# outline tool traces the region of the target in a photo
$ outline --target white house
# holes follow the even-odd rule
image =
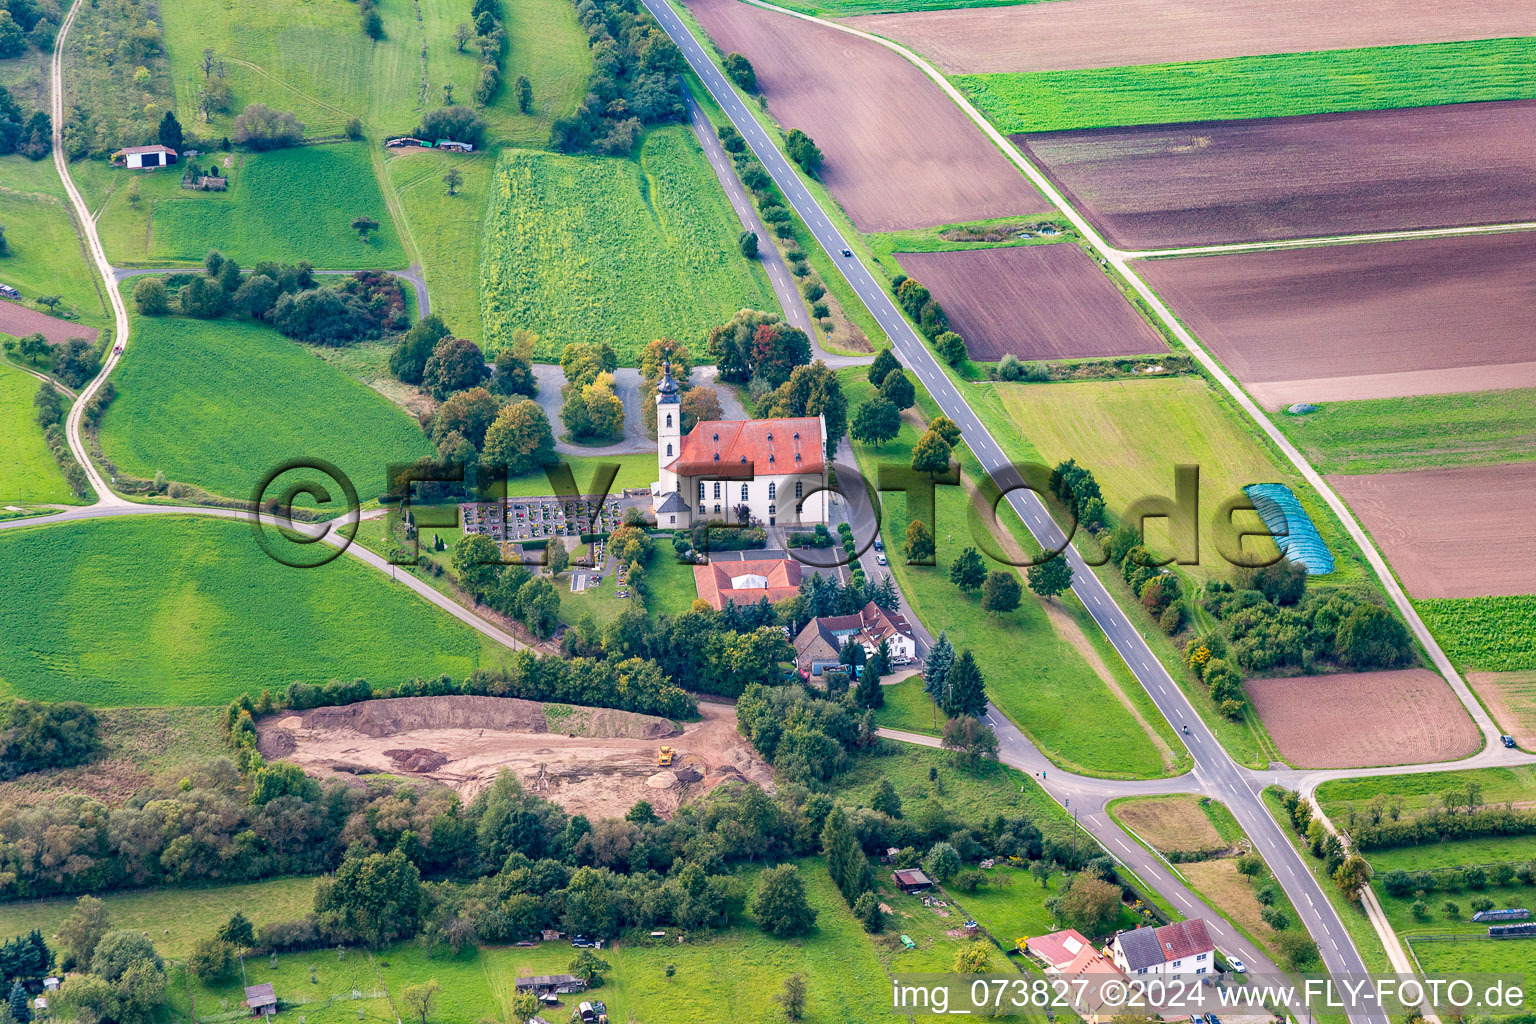
[[[155,145],[128,147],[115,152],[111,157],[111,163],[132,169],[151,168],[170,165],[176,162],[178,157],[177,151],[163,145]]]
[[[858,612],[847,615],[813,618],[802,630],[795,640],[797,668],[807,677],[822,675],[826,669],[840,667],[840,655],[843,646],[850,636],[865,649],[866,655],[872,657],[882,640],[886,642],[892,665],[906,665],[917,658],[916,644],[911,627],[899,611],[887,611],[870,601]]]
[[[1116,966],[1127,975],[1162,974],[1209,974],[1214,968],[1214,945],[1209,937],[1203,920],[1197,918],[1156,928],[1141,928],[1119,932],[1115,937],[1111,949]]]
[[[827,522],[826,426],[822,417],[733,421],[699,421],[687,435],[682,435],[679,391],[667,363],[657,390],[658,481],[652,485],[653,507],[659,528],[685,528],[705,519],[737,523],[737,507],[746,505],[754,519],[769,525],[791,525]]]

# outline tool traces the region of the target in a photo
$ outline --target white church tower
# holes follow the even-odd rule
[[[686,528],[691,525],[691,509],[679,491],[680,484],[678,474],[670,468],[681,455],[682,434],[679,389],[671,374],[669,360],[663,363],[663,376],[657,387],[656,404],[656,419],[658,466],[658,478],[653,487],[653,511],[660,528]]]

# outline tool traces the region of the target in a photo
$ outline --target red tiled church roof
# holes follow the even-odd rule
[[[823,472],[824,447],[820,417],[735,421],[701,421],[681,440],[679,457],[666,468],[685,477],[707,476],[725,478]]]

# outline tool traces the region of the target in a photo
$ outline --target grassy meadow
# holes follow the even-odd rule
[[[1536,669],[1536,595],[1414,600],[1414,606],[1453,663],[1460,667],[1495,672]]]
[[[1536,460],[1536,389],[1509,390],[1326,403],[1315,412],[1297,416],[1278,414],[1274,420],[1323,474],[1361,474],[1391,472],[1440,466]]]
[[[41,381],[0,357],[0,501],[72,503],[76,501],[57,463],[46,447],[42,431],[37,425],[33,401]]]
[[[569,156],[522,150],[504,152],[493,176],[480,271],[481,304],[486,344],[492,348],[513,329],[524,328],[539,334],[538,358],[557,359],[565,344],[599,338],[612,343],[622,363],[633,365],[641,348],[655,338],[668,335],[698,346],[709,330],[743,307],[776,309],[776,299],[760,266],[741,257],[736,245],[740,225],[688,127],[668,126],[648,132],[636,159]]]
[[[3,227],[9,252],[0,258],[0,281],[17,288],[26,300],[34,300],[40,295],[61,295],[60,313],[73,313],[83,324],[100,329],[110,324],[101,287],[77,232],[73,215],[51,160],[33,161],[18,155],[0,157],[0,223]]]
[[[103,453],[123,471],[146,480],[162,470],[168,479],[245,500],[269,469],[289,459],[314,456],[329,460],[350,475],[362,501],[374,498],[384,490],[386,465],[410,462],[434,451],[415,421],[388,399],[266,326],[243,321],[140,317],[135,320],[134,339],[114,377],[119,395],[102,420],[100,434]]]
[[[907,566],[901,554],[910,513],[900,496],[888,496],[882,507],[882,533],[895,577],[918,616],[935,632],[944,627],[957,650],[971,649],[985,677],[990,698],[1057,763],[1068,769],[1099,775],[1143,777],[1169,772],[1171,729],[1112,651],[1106,661],[1120,669],[1115,680],[1134,714],[1087,662],[1084,652],[1054,626],[1043,602],[1026,590],[1019,610],[999,616],[982,611],[979,593],[965,594],[948,581],[948,565],[961,551],[975,543],[971,535],[971,501],[960,487],[935,488],[936,564],[931,567]],[[908,465],[919,434],[910,419],[904,419],[898,438],[875,449],[859,443],[854,446],[863,474],[872,481],[878,464]],[[862,367],[843,372],[843,386],[851,411],[874,395]],[[964,446],[955,452],[967,477],[973,479],[979,468]],[[1094,626],[1082,616],[1077,623],[1089,644]],[[999,518],[1018,531],[1015,518],[1006,510]],[[1058,606],[1067,609],[1070,599],[1058,599]]]
[[[958,75],[951,77],[978,109],[1007,134],[1118,126],[1259,118],[1536,97],[1536,80],[1528,72],[1536,53],[1536,38],[1508,38],[1461,42],[1375,47],[1082,70]]]
[[[421,255],[423,272],[432,302],[432,312],[441,317],[454,336],[480,342],[484,339],[478,291],[483,224],[495,156],[486,152],[467,157],[433,150],[407,149],[388,154],[386,166],[388,182],[398,202],[413,246]],[[449,196],[443,178],[450,168],[456,168],[464,179],[455,196]]]
[[[697,587],[692,566],[678,561],[670,543],[660,543],[647,567],[648,595],[645,602],[647,611],[654,617],[661,615],[676,616],[687,612],[698,597]]]
[[[108,167],[103,161],[77,161],[71,170],[97,219],[104,246],[115,264],[166,266],[200,263],[208,249],[217,249],[247,267],[260,260],[309,261],[319,269],[391,269],[405,266],[408,261],[373,170],[367,142],[307,146],[264,153],[215,153],[212,158],[197,158],[205,168],[214,157],[231,182],[227,193],[182,190],[178,167],[139,172]],[[350,225],[359,216],[369,216],[381,225],[364,240]],[[131,201],[136,186],[139,201]]]
[[[1463,789],[1471,782],[1479,786],[1483,803],[1499,804],[1509,801],[1526,801],[1536,789],[1536,766],[1517,766],[1354,778],[1324,782],[1317,788],[1316,797],[1324,812],[1337,821],[1351,809],[1362,810],[1377,796],[1399,799],[1405,812],[1416,812],[1441,803],[1441,793]]]
[[[448,672],[458,677],[498,661],[501,648],[370,568],[346,556],[311,571],[289,568],[267,557],[244,522],[159,515],[113,521],[91,521],[8,531],[0,537],[0,563],[11,582],[0,601],[0,693],[46,700],[79,700],[103,706],[219,705],[241,692],[284,687],[290,682],[362,677],[384,682]]]
[[[900,682],[883,686],[884,705],[875,712],[878,727],[934,736],[941,735],[947,716],[938,711],[937,706],[924,690],[921,675],[913,675]]]

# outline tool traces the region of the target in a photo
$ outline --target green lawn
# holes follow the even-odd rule
[[[1399,471],[1437,466],[1536,460],[1536,388],[1328,403],[1315,412],[1299,416],[1276,414],[1275,421],[1320,472],[1327,474],[1357,474]]]
[[[51,160],[35,162],[18,155],[0,157],[0,218],[9,252],[0,258],[0,280],[17,288],[26,300],[34,300],[41,295],[61,295],[60,314],[72,313],[84,324],[101,329],[109,324],[99,282],[81,243],[72,214]]]
[[[697,588],[692,565],[679,562],[669,541],[658,542],[655,553],[647,567],[648,595],[645,602],[648,613],[653,617],[664,615],[675,617],[688,611],[698,596]]]
[[[1487,671],[1515,671],[1536,668],[1536,595],[1414,600],[1413,604],[1452,662],[1461,667]]]
[[[1536,97],[1536,80],[1528,72],[1536,53],[1536,38],[1514,38],[1308,52],[1162,64],[1063,71],[956,75],[951,78],[999,129],[1008,133],[1271,117]]]
[[[915,675],[894,684],[883,686],[884,706],[876,710],[876,721],[879,727],[935,736],[940,735],[947,718],[923,689],[922,677]]]
[[[607,493],[611,496],[617,496],[625,489],[648,488],[656,475],[657,465],[655,455],[640,453],[601,456],[571,455],[558,454],[559,464],[570,467],[577,492],[585,495],[589,488],[595,486],[597,467],[604,465],[615,465],[619,468]],[[536,471],[508,481],[507,494],[512,497],[534,497],[551,496],[556,492],[547,471]]]
[[[689,129],[672,125],[649,132],[636,159],[568,156],[522,150],[504,151],[494,174],[480,272],[481,305],[486,343],[493,348],[515,328],[539,334],[538,357],[555,360],[567,343],[603,339],[615,346],[621,362],[633,365],[641,348],[656,337],[671,336],[700,345],[708,330],[744,307],[774,309],[776,301],[761,266],[743,259],[736,246],[740,224]]]
[[[957,650],[971,649],[987,681],[989,697],[1054,760],[1065,768],[1097,775],[1149,777],[1169,770],[1147,733],[1078,652],[1052,627],[1042,603],[1027,591],[1019,610],[999,616],[982,611],[979,593],[965,594],[948,581],[948,565],[965,548],[973,545],[971,502],[961,488],[943,485],[935,490],[936,566],[908,566],[901,554],[910,514],[902,495],[886,494],[882,507],[882,534],[896,579],[914,610],[934,634],[945,628]],[[879,464],[907,466],[919,434],[905,419],[897,438],[875,450],[863,444],[854,444],[860,467],[867,479],[875,480]],[[1171,744],[1175,738],[1142,689],[1132,681],[1120,686],[1141,714]],[[843,372],[843,388],[852,411],[874,394],[862,367]],[[978,470],[973,456],[962,446],[955,454],[968,476]],[[1016,518],[1005,510],[1000,517],[1016,529]],[[986,558],[990,569],[1006,568]]]
[[[1513,973],[1536,977],[1536,941],[1501,941],[1486,938],[1475,941],[1412,942],[1413,951],[1428,977],[1444,977],[1482,973]]]
[[[519,0],[503,3],[504,27],[508,36],[505,82],[490,106],[483,111],[490,124],[493,137],[508,144],[526,148],[541,148],[548,145],[553,120],[574,112],[585,95],[592,68],[592,59],[586,33],[577,19],[576,6],[568,0]],[[533,90],[532,110],[527,116],[518,111],[512,86],[516,75],[527,75]],[[465,11],[460,0],[428,0],[453,12]],[[463,16],[456,12],[447,19],[454,25]]]
[[[623,599],[616,597],[617,583],[615,574],[611,569],[603,573],[601,584],[596,587],[589,587],[580,593],[573,592],[570,585],[571,579],[568,573],[553,582],[561,603],[560,620],[574,625],[590,615],[600,626],[607,623],[635,605],[634,592],[630,590],[631,598]]]
[[[0,357],[0,501],[75,503],[76,499],[57,463],[46,447],[41,429],[37,425],[33,400],[41,382],[37,379]]]
[[[491,175],[497,161],[493,154],[483,153],[467,157],[433,150],[409,149],[390,154],[386,164],[389,183],[399,200],[411,238],[422,259],[423,271],[432,302],[432,312],[441,317],[455,336],[481,342],[483,338],[478,290],[483,224]],[[455,196],[448,196],[443,177],[451,167],[457,169],[464,179]]]
[[[500,660],[500,647],[349,556],[312,570],[291,569],[269,558],[255,542],[249,524],[203,518],[160,515],[114,521],[92,521],[8,531],[0,538],[0,563],[11,583],[0,600],[0,693],[49,700],[80,700],[104,706],[221,704],[240,692],[285,687],[290,682],[362,677],[384,683],[444,673],[460,676]]]
[[[98,896],[106,906],[113,927],[147,932],[162,956],[185,957],[196,943],[240,910],[258,927],[269,922],[299,918],[313,909],[314,877],[292,877],[247,884],[202,888],[174,888],[108,893]],[[50,939],[75,905],[73,898],[0,904],[0,936],[9,937],[37,927]],[[251,958],[250,964],[265,963],[265,959]]]
[[[207,250],[215,248],[247,267],[260,260],[309,261],[320,269],[386,269],[406,266],[408,262],[374,174],[368,142],[308,146],[265,153],[214,154],[232,182],[227,193],[181,190],[178,168],[138,171],[111,168],[99,160],[76,161],[71,170],[95,215],[110,258],[117,264],[167,266],[201,262]],[[368,216],[381,225],[364,240],[350,225],[359,216]],[[134,182],[140,196],[136,207],[129,200]],[[210,160],[198,158],[205,168]]]
[[[1404,810],[1415,811],[1441,804],[1441,795],[1447,791],[1464,789],[1468,783],[1477,783],[1484,803],[1499,804],[1508,801],[1526,801],[1536,789],[1536,766],[1517,766],[1384,776],[1328,781],[1318,787],[1316,797],[1325,812],[1341,827],[1347,828],[1347,821],[1339,820],[1352,808],[1361,812],[1376,795],[1400,798]]]
[[[1377,873],[1399,869],[1411,871],[1456,866],[1529,861],[1536,856],[1536,836],[1495,836],[1407,847],[1365,851],[1365,855]]]
[[[270,469],[292,458],[317,457],[330,460],[351,477],[362,501],[383,492],[387,465],[411,462],[434,451],[414,420],[386,398],[270,328],[245,321],[139,317],[134,323],[134,339],[114,377],[119,395],[102,421],[101,442],[107,457],[123,471],[146,480],[162,470],[169,480],[194,485],[216,494],[245,499]]]

